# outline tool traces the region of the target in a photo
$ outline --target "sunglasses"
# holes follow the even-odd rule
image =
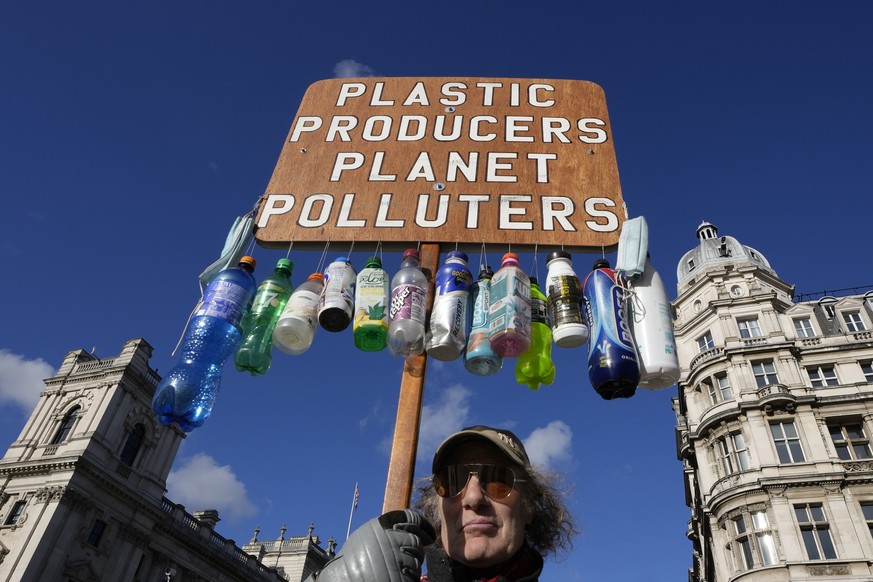
[[[433,483],[438,496],[445,498],[453,497],[459,494],[466,488],[471,475],[476,475],[482,489],[488,497],[495,500],[504,499],[512,493],[515,483],[527,481],[523,479],[517,479],[512,469],[501,465],[481,464],[464,464],[460,465],[447,465],[433,476]]]

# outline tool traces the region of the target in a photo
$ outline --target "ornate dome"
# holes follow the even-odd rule
[[[718,227],[704,220],[698,227],[696,233],[700,243],[697,247],[687,252],[678,263],[677,270],[677,282],[681,284],[686,279],[705,265],[731,262],[750,261],[775,274],[767,259],[754,248],[742,244],[733,237],[729,236],[718,236]]]

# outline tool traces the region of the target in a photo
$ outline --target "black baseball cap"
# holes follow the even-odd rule
[[[513,462],[525,468],[530,466],[530,461],[521,440],[512,432],[508,430],[489,427],[481,425],[477,425],[465,428],[447,437],[437,449],[433,459],[432,470],[435,474],[442,466],[445,458],[449,451],[453,449],[461,443],[473,440],[484,440],[497,446]]]

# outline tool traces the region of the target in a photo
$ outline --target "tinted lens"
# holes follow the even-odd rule
[[[434,476],[433,480],[437,494],[443,497],[452,497],[458,495],[466,486],[472,474],[476,474],[481,487],[491,499],[501,499],[506,497],[512,492],[515,481],[514,471],[506,467],[498,465],[450,465],[445,467]]]

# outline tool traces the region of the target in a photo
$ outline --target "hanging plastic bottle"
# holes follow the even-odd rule
[[[419,253],[414,249],[409,249],[404,252],[399,271],[393,276],[392,283],[390,314],[391,322],[389,328],[388,346],[391,353],[396,356],[409,356],[421,354],[424,350],[425,330],[425,304],[428,280],[420,268]]]
[[[563,348],[571,348],[581,346],[589,339],[589,328],[585,325],[581,307],[582,291],[580,282],[572,266],[571,255],[564,251],[560,250],[550,253],[547,263],[548,271],[545,293],[548,298],[551,325],[555,344]]]
[[[324,288],[324,276],[320,273],[313,273],[308,277],[307,281],[297,287],[291,295],[281,315],[273,332],[273,340],[275,347],[284,353],[291,355],[299,355],[307,351],[311,345],[318,326],[318,308],[321,295]]]
[[[583,285],[583,300],[584,310],[591,333],[589,345],[588,368],[589,376],[592,386],[604,399],[625,398],[633,396],[640,377],[637,355],[629,326],[625,295],[627,291],[618,283],[615,272],[609,266],[609,262],[604,259],[599,259],[594,263],[593,271],[586,276]]]
[[[531,344],[528,350],[520,354],[515,369],[516,378],[519,384],[526,384],[532,390],[539,390],[540,384],[551,385],[555,377],[555,367],[551,358],[552,340],[552,332],[548,319],[547,299],[540,290],[536,278],[530,278],[531,306]]]
[[[489,330],[489,337],[493,351],[503,358],[514,357],[527,350],[530,344],[531,306],[529,278],[519,266],[518,257],[515,253],[507,253],[503,256],[501,268],[494,274],[491,284],[491,296]]]
[[[290,277],[293,269],[293,263],[288,259],[280,258],[272,275],[264,279],[258,287],[251,307],[244,316],[241,324],[243,340],[234,357],[235,366],[240,371],[247,371],[254,375],[266,374],[271,365],[273,342],[272,334],[279,318],[292,292]]]
[[[242,339],[240,324],[244,313],[250,307],[256,288],[256,282],[253,275],[255,261],[252,257],[243,256],[238,266],[222,270],[211,280],[187,328],[180,346],[180,357],[178,363],[163,377],[156,390],[153,400],[153,408],[159,421],[168,426],[175,422],[184,431],[188,432],[202,425],[210,415],[218,393],[223,366],[237,348]]]
[[[390,284],[388,274],[382,267],[381,260],[377,257],[372,257],[367,260],[365,268],[358,274],[355,291],[355,311],[353,331],[355,346],[363,351],[379,351],[386,348],[389,323]]]
[[[354,303],[356,280],[356,273],[347,257],[342,256],[338,258],[328,266],[324,274],[325,287],[320,302],[318,314],[318,319],[321,326],[329,332],[339,332],[344,330],[351,324],[354,308]]]
[[[467,370],[475,375],[488,376],[496,374],[502,368],[502,358],[491,349],[489,334],[490,285],[493,275],[493,270],[488,266],[484,265],[478,275],[477,283],[473,284],[471,292],[472,314],[472,321],[464,359],[464,365]]]
[[[631,284],[629,300],[629,322],[639,357],[640,376],[639,387],[652,390],[662,389],[676,384],[680,376],[680,371],[674,335],[672,312],[662,279],[652,265],[648,256],[641,278]]]
[[[447,254],[445,263],[438,271],[435,280],[435,298],[426,338],[426,350],[429,356],[439,360],[448,361],[457,359],[465,351],[467,332],[467,307],[472,279],[472,275],[467,265],[467,255],[459,251],[452,251]]]

